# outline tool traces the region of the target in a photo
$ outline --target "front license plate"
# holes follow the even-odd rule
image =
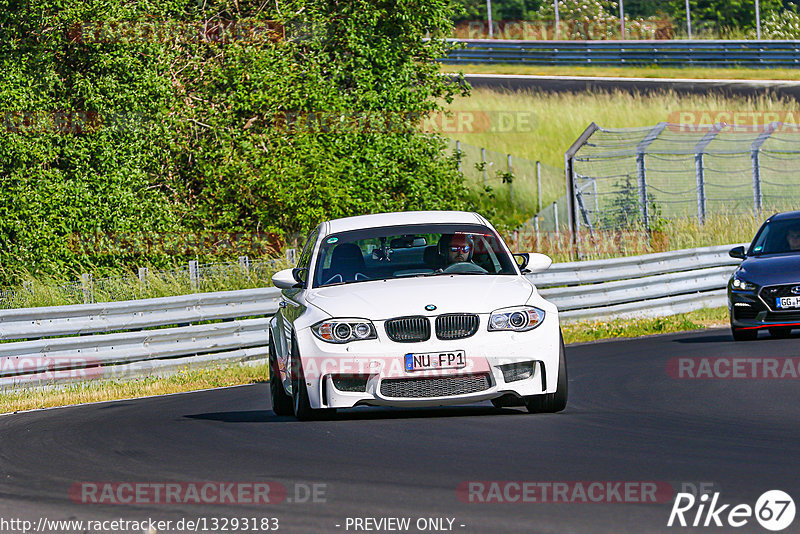
[[[777,308],[795,308],[800,307],[800,295],[795,297],[783,297],[777,298]]]
[[[410,353],[405,355],[405,371],[413,371],[435,369],[456,369],[466,367],[466,360],[465,351],[461,350],[455,351],[447,351],[428,353],[422,353],[414,354]]]

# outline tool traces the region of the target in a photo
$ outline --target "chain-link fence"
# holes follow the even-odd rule
[[[493,195],[493,204],[497,210],[527,215],[523,220],[540,211],[564,193],[564,175],[563,170],[528,159],[483,148],[453,140],[450,147],[455,155],[460,155],[459,164],[467,185],[471,190],[488,192]]]
[[[577,149],[572,160],[574,223],[576,229],[589,231],[636,227],[648,230],[660,220],[692,217],[702,225],[709,216],[716,214],[756,214],[783,210],[797,204],[797,192],[800,180],[800,126],[774,123],[763,127],[742,127],[720,124],[707,126],[661,123],[652,128],[604,129],[593,125],[586,141]]]
[[[94,277],[90,273],[83,274],[79,280],[54,284],[45,282],[29,281],[17,288],[0,291],[0,309],[121,301],[186,294],[196,292],[244,289],[271,285],[270,278],[275,271],[296,264],[296,249],[287,249],[285,258],[251,261],[248,256],[239,257],[237,262],[225,263],[200,263],[192,260],[186,265],[167,270],[142,268],[128,276]]]

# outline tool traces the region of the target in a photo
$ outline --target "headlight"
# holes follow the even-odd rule
[[[324,341],[332,343],[346,343],[359,340],[376,339],[377,337],[375,327],[370,321],[362,319],[329,319],[316,324],[310,328],[316,337]]]
[[[745,281],[738,277],[734,276],[731,282],[732,287],[734,290],[751,291],[756,289],[756,285]]]
[[[520,332],[532,330],[543,322],[545,315],[544,311],[535,307],[525,306],[524,307],[510,308],[493,311],[490,317],[488,331],[516,331]]]

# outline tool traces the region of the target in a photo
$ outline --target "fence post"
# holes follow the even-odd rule
[[[199,270],[199,265],[197,260],[190,260],[188,265],[189,271],[190,284],[192,289],[197,289],[199,285],[199,279],[200,275]]]
[[[286,251],[286,257],[287,263],[291,266],[295,265],[296,263],[296,249],[292,248],[288,248]]]
[[[512,158],[511,154],[507,154],[507,170],[509,177],[510,202],[513,208],[514,202],[513,178]]]
[[[537,249],[540,248],[540,233],[539,218],[538,214],[534,216],[534,220],[535,240]]]
[[[559,224],[558,215],[558,207],[557,202],[553,202],[554,222],[555,234],[557,239],[560,238]]]
[[[704,171],[704,153],[708,145],[724,127],[725,124],[717,123],[709,130],[697,144],[695,148],[695,170],[696,176],[697,198],[698,220],[701,225],[705,224],[706,214],[706,206],[707,202],[705,190]]]
[[[573,251],[576,260],[579,259],[579,248],[577,228],[578,224],[576,205],[574,198],[576,189],[575,184],[574,157],[577,153],[594,133],[600,129],[593,121],[565,153],[565,173],[566,185],[567,213],[569,224],[569,229],[572,236]]]
[[[138,270],[138,278],[140,283],[144,283],[147,281],[148,269],[149,268],[143,267],[139,267]]]
[[[777,128],[780,123],[772,122],[759,135],[754,141],[751,146],[751,155],[752,169],[753,187],[754,211],[756,218],[760,215],[763,205],[763,196],[761,184],[760,167],[760,151],[761,147]]]
[[[83,300],[84,304],[93,303],[92,279],[92,275],[88,273],[81,274],[81,283],[83,295]]]
[[[461,144],[460,140],[457,140],[456,143],[457,168],[457,169],[460,173],[462,171],[461,154]]]
[[[487,179],[486,158],[486,153],[485,148],[481,148],[481,157],[482,165],[483,173],[482,171],[483,177],[483,184],[484,188],[486,187],[487,183]]]
[[[647,183],[645,157],[646,152],[651,143],[654,142],[667,126],[667,122],[661,122],[653,128],[637,146],[636,150],[637,176],[640,212],[645,229],[649,232],[649,212],[647,202]]]
[[[250,269],[250,261],[248,256],[239,256],[238,260],[240,268],[246,272],[247,273],[249,273]]]
[[[697,200],[697,211],[699,224],[704,225],[706,214],[706,202],[704,176],[704,163],[703,152],[695,153],[695,170],[696,178]]]
[[[537,213],[541,211],[542,207],[541,189],[541,165],[540,161],[536,161],[536,166],[537,188],[537,198],[538,208]]]

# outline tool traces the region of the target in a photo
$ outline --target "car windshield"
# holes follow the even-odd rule
[[[800,253],[800,219],[788,219],[771,221],[764,225],[755,238],[752,246],[751,255],[777,254],[790,253]]]
[[[486,226],[475,224],[426,224],[363,229],[328,235],[323,241],[318,254],[314,272],[314,287],[385,279],[456,274],[461,275],[517,275],[514,260],[506,251],[496,233]]]

